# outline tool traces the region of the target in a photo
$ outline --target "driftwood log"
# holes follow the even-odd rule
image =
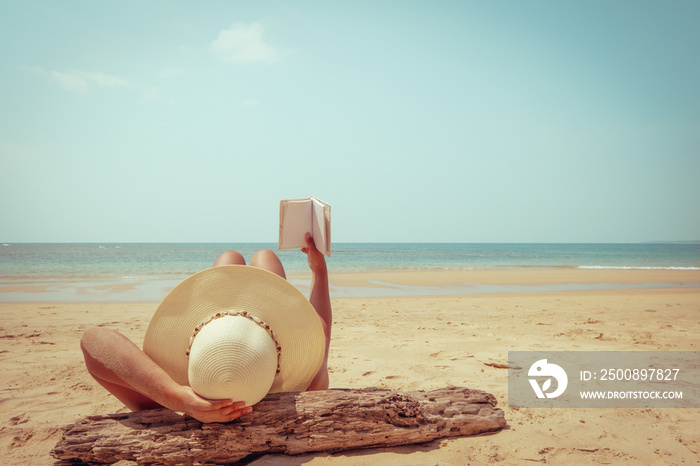
[[[503,411],[495,407],[497,402],[493,395],[468,388],[451,387],[432,391],[399,392],[374,389],[349,390],[339,389],[313,392],[272,394],[256,405],[252,413],[229,424],[204,424],[192,418],[167,410],[155,410],[132,413],[91,416],[65,427],[63,437],[51,453],[56,459],[91,463],[113,463],[123,460],[144,464],[230,464],[251,455],[279,452],[289,454],[324,451],[333,452],[351,449],[420,443],[451,436],[464,436],[499,430],[506,424]]]

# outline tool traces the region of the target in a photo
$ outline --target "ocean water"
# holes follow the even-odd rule
[[[653,243],[631,244],[467,244],[442,243],[341,243],[333,245],[332,257],[326,259],[330,270],[350,272],[397,270],[547,267],[559,267],[613,269],[677,269],[700,270],[700,244]],[[272,249],[278,254],[288,273],[308,273],[305,255],[297,250],[277,250],[275,243],[211,244],[135,244],[37,244],[0,244],[0,283],[59,281],[180,279],[211,266],[221,252],[231,249],[241,252],[248,261],[254,252],[263,248]]]
[[[20,243],[16,244],[0,244],[0,301],[86,301],[90,300],[137,301],[158,301],[181,280],[194,273],[211,266],[221,252],[231,249],[241,252],[248,261],[256,250],[266,248],[274,250],[283,262],[288,275],[299,274],[310,276],[305,254],[297,250],[278,250],[273,243],[213,244],[38,244]],[[483,268],[550,268],[554,267],[608,269],[671,269],[700,270],[700,244],[491,244],[385,243],[333,243],[332,257],[327,259],[329,270],[337,272],[354,272],[408,270],[453,270]],[[391,295],[412,295],[444,293],[525,291],[521,287],[498,288],[432,289],[416,287],[386,286],[379,288],[353,289],[331,288],[331,297]],[[304,291],[308,288],[308,279],[292,278],[291,282]],[[574,284],[564,289],[579,289]]]

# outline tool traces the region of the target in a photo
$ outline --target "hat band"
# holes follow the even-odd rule
[[[224,311],[222,312],[218,312],[195,327],[193,334],[190,339],[188,347],[186,351],[186,357],[189,359],[191,349],[194,342],[195,338],[202,328],[216,319],[227,316],[239,316],[244,317],[252,321],[265,330],[272,339],[275,345],[277,354],[277,365],[276,374],[280,374],[280,367],[281,351],[282,349],[271,327],[263,321],[245,311],[237,312],[232,312]]]

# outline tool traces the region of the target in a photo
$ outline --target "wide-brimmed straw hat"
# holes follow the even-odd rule
[[[256,267],[237,265],[228,265],[211,268],[190,276],[175,287],[160,304],[149,323],[143,345],[144,352],[171,376],[178,384],[191,386],[194,391],[207,399],[231,399],[253,405],[259,401],[268,393],[305,390],[320,368],[325,352],[325,337],[320,318],[304,295],[289,282],[275,274]]]

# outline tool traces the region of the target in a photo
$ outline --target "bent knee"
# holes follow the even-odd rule
[[[251,265],[260,268],[265,269],[282,277],[282,278],[286,278],[284,268],[279,258],[276,253],[269,249],[261,249],[254,254],[251,260]]]
[[[279,261],[279,259],[275,252],[269,249],[261,249],[256,251],[253,256],[251,260],[251,265],[255,262],[266,261],[272,260]]]
[[[243,256],[237,251],[230,250],[222,253],[215,261],[214,266],[227,265],[246,265],[246,262]]]

